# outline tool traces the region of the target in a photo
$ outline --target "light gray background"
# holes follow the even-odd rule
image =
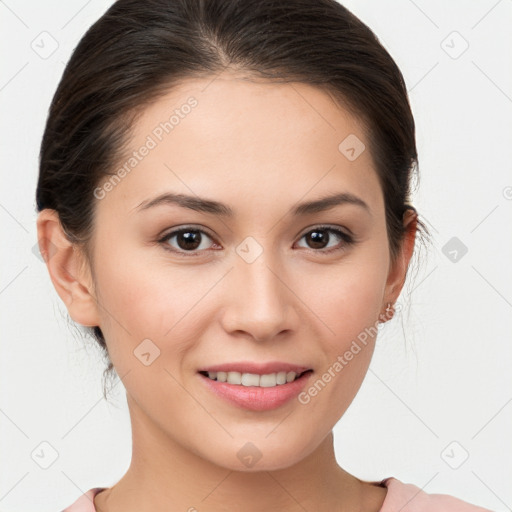
[[[362,479],[375,480],[390,476],[415,484],[430,493],[447,493],[494,510],[512,510],[512,442],[512,389],[510,375],[512,364],[512,228],[512,1],[351,0],[343,3],[371,27],[397,62],[405,76],[416,121],[421,180],[413,202],[428,222],[435,240],[431,252],[423,255],[419,274],[411,279],[398,302],[411,305],[382,330],[371,367],[360,393],[335,429],[336,451],[340,465]],[[0,434],[0,511],[56,511],[70,504],[83,492],[94,486],[112,486],[129,466],[131,447],[130,425],[122,383],[115,386],[111,405],[102,400],[101,383],[103,364],[91,341],[87,349],[67,323],[65,309],[51,284],[46,267],[32,251],[36,241],[35,193],[39,146],[50,101],[71,52],[87,29],[112,2],[103,0],[0,1],[1,66],[0,85],[1,125],[1,162],[0,220],[2,243],[0,285],[1,343]]]

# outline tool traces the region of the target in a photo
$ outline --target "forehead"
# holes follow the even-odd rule
[[[112,198],[122,196],[124,207],[129,210],[155,193],[170,191],[207,196],[223,197],[224,202],[246,202],[285,200],[292,203],[302,198],[312,198],[333,190],[350,192],[365,197],[366,202],[379,206],[381,194],[363,123],[335,103],[327,92],[307,84],[256,81],[232,75],[184,80],[145,109],[135,122],[128,150],[113,171],[124,167],[123,179],[108,196]]]

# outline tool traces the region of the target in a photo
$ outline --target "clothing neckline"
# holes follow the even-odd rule
[[[61,512],[72,512],[76,511],[85,512],[97,512],[94,502],[94,497],[103,491],[109,489],[109,487],[95,487],[90,489],[79,498],[72,506],[65,509]],[[388,489],[383,503],[379,512],[384,512],[387,505],[389,494],[389,484],[395,477],[389,477],[379,481],[365,482],[372,485]]]

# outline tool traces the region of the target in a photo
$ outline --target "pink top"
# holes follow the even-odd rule
[[[386,497],[380,512],[467,512],[492,512],[491,510],[476,506],[451,496],[443,494],[428,494],[413,484],[404,484],[392,476],[379,482],[372,482],[376,485],[379,485],[388,489]],[[105,488],[98,487],[91,489],[81,496],[71,505],[61,512],[96,512],[93,500],[94,496]]]

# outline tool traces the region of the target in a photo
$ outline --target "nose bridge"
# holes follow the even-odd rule
[[[283,267],[280,263],[279,257],[271,247],[248,236],[236,249],[236,254],[233,272],[236,290],[232,296],[234,301],[230,306],[231,311],[230,316],[229,329],[246,331],[254,337],[260,339],[271,337],[276,335],[282,330],[291,328],[291,311],[294,305],[290,303],[292,295],[284,283],[284,276],[280,275]]]

